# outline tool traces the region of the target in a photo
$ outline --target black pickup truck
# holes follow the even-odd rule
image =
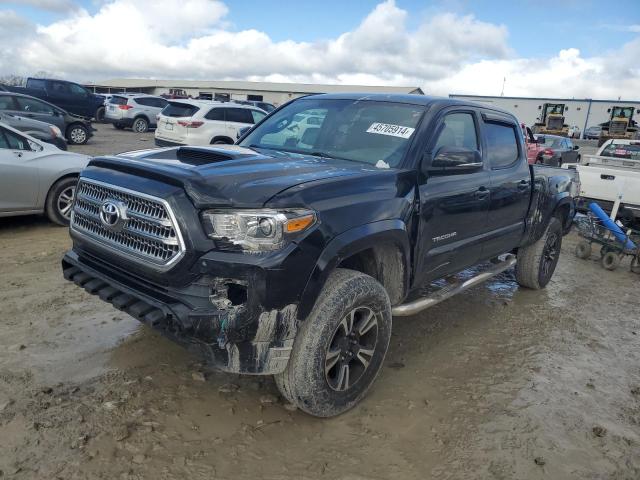
[[[5,90],[32,96],[42,99],[71,113],[77,115],[90,119],[94,118],[98,121],[103,121],[105,112],[104,105],[104,97],[94,94],[83,86],[76,83],[63,80],[36,78],[28,78],[25,87],[4,86]]]
[[[311,95],[286,104],[255,126],[233,146],[164,148],[93,159],[79,178],[70,230],[74,247],[61,260],[65,277],[205,357],[214,366],[227,372],[274,375],[282,395],[304,411],[317,416],[339,415],[362,399],[381,368],[389,342],[393,316],[412,315],[515,265],[516,280],[524,287],[538,289],[547,286],[558,261],[563,234],[569,230],[574,214],[573,192],[577,189],[573,171],[527,164],[524,140],[517,120],[508,113],[472,103],[414,95],[349,95]],[[478,264],[485,268],[479,274],[420,298],[420,287]]]

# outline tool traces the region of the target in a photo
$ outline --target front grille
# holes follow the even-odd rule
[[[627,123],[623,121],[612,121],[610,125],[609,134],[612,135],[624,135],[626,132],[627,127]]]
[[[108,185],[87,179],[81,179],[78,183],[70,228],[96,244],[122,255],[159,268],[167,268],[184,255],[185,249],[179,230],[168,204],[160,199],[112,185]],[[119,221],[118,228],[114,228],[102,221],[100,213],[102,205],[106,202],[117,202],[122,208],[126,218]]]
[[[548,120],[548,126],[547,128],[551,130],[561,130],[563,127],[564,120],[560,117],[549,117]]]

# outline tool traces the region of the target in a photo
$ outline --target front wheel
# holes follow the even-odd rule
[[[71,211],[75,194],[76,186],[78,180],[77,177],[69,177],[60,180],[53,185],[48,195],[46,202],[46,213],[48,218],[54,223],[64,226],[68,225],[70,221]]]
[[[89,135],[88,129],[85,126],[78,124],[72,126],[68,129],[67,136],[67,140],[72,144],[77,145],[84,144],[88,141]]]
[[[533,289],[542,289],[548,284],[556,268],[560,253],[562,242],[562,222],[556,217],[552,217],[547,228],[541,238],[531,245],[518,249],[516,269],[516,278],[519,285]]]
[[[390,301],[384,287],[372,277],[352,270],[338,269],[329,278],[312,312],[300,327],[288,365],[284,372],[275,376],[276,384],[285,398],[307,413],[319,417],[331,417],[341,414],[353,407],[365,396],[381,369],[390,339],[392,322]]]

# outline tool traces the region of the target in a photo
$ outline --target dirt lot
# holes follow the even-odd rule
[[[640,478],[640,277],[622,268],[614,273],[603,270],[596,261],[577,260],[572,253],[577,236],[566,237],[557,273],[546,291],[519,290],[510,272],[415,317],[396,319],[390,350],[382,373],[368,398],[358,407],[337,419],[319,420],[285,408],[270,378],[230,376],[210,371],[172,343],[62,279],[58,261],[70,244],[67,232],[38,218],[0,219],[0,478],[35,479],[213,479],[263,478],[272,479],[328,478],[347,479],[636,479]],[[111,148],[116,151],[152,146],[152,136],[106,131],[84,150]]]

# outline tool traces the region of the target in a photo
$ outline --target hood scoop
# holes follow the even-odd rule
[[[187,147],[179,147],[175,153],[176,159],[183,163],[197,166],[218,163],[230,160],[234,160],[247,158],[257,155],[253,151],[245,149],[240,150],[209,147],[185,146]]]
[[[204,147],[200,148],[196,147],[179,147],[176,152],[176,159],[184,163],[196,166],[222,162],[243,157],[244,155],[232,154],[208,147]]]

